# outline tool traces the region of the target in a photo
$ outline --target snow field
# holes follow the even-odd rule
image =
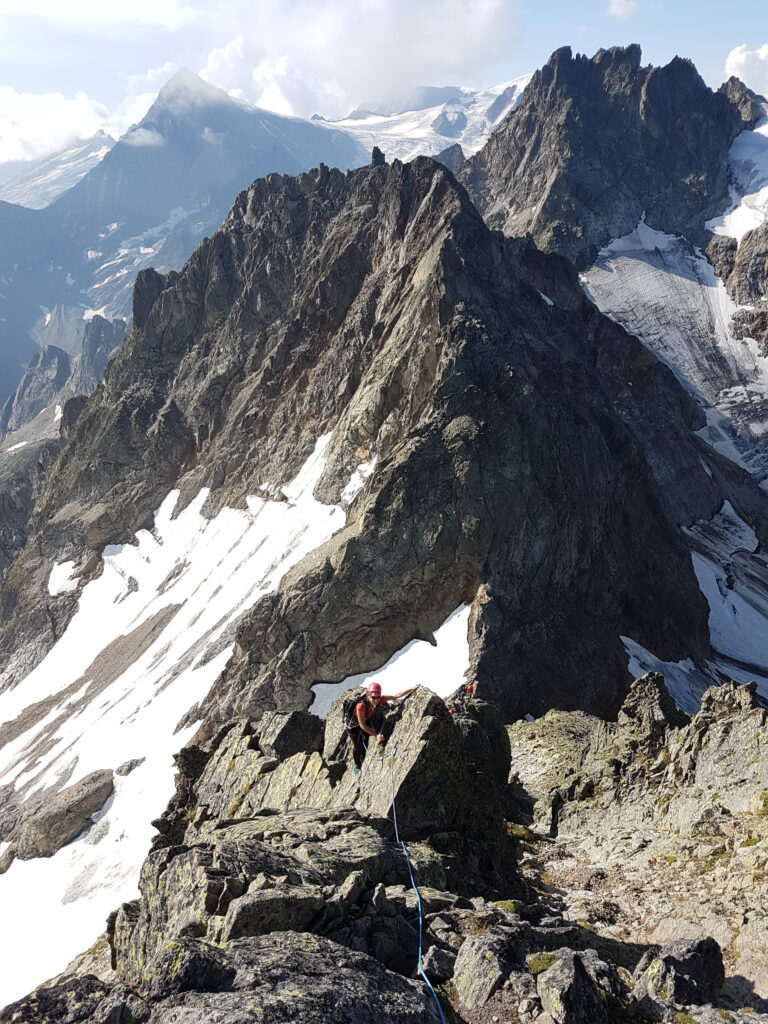
[[[340,499],[343,506],[349,506],[356,496],[363,487],[366,481],[372,474],[375,468],[378,456],[374,455],[370,461],[360,464],[353,473],[349,482],[343,490]]]
[[[694,713],[698,708],[701,695],[707,687],[731,680],[742,683],[754,680],[761,695],[768,697],[768,650],[765,641],[768,625],[768,558],[757,551],[759,542],[752,528],[739,517],[729,502],[707,523],[700,523],[685,532],[698,549],[692,552],[693,565],[699,586],[709,605],[709,626],[712,656],[703,666],[697,666],[689,659],[678,662],[664,662],[629,638],[621,637],[629,660],[628,669],[634,678],[652,670],[662,674],[675,701],[685,712]]]
[[[193,735],[196,725],[175,733],[180,717],[206,694],[232,654],[232,628],[242,613],[276,585],[288,569],[344,525],[346,517],[342,507],[324,505],[312,497],[323,468],[330,434],[321,438],[297,477],[282,489],[287,501],[275,502],[249,496],[247,511],[225,508],[211,521],[200,513],[209,492],[205,489],[173,520],[179,492],[171,491],[156,514],[154,530],[138,532],[135,544],[105,548],[103,574],[85,586],[70,626],[41,664],[14,689],[0,694],[0,722],[12,722],[31,705],[45,700],[42,718],[0,749],[0,780],[30,792],[71,784],[96,769],[115,768],[132,759],[146,759],[126,776],[115,776],[115,792],[92,827],[49,859],[15,861],[0,879],[0,915],[15,922],[15,947],[6,953],[0,984],[0,1005],[21,997],[89,946],[103,930],[108,912],[137,895],[138,874],[153,832],[150,821],[163,811],[173,790],[173,754]],[[48,583],[52,594],[75,583],[73,563],[55,566]],[[44,913],[46,928],[38,927]]]
[[[462,604],[452,612],[435,632],[435,647],[423,640],[414,640],[397,652],[380,668],[372,672],[347,677],[339,683],[317,684],[312,688],[315,696],[310,708],[311,712],[322,717],[326,716],[334,699],[350,688],[363,686],[374,679],[380,682],[384,695],[395,693],[416,683],[426,686],[439,696],[447,697],[464,683],[469,664],[468,625],[470,608]]]
[[[408,161],[419,155],[435,155],[455,142],[461,145],[465,155],[474,154],[484,145],[493,130],[519,103],[524,90],[532,76],[524,75],[511,81],[474,93],[468,89],[464,97],[429,108],[390,115],[373,114],[336,121],[317,123],[330,130],[341,129],[353,136],[369,151],[375,146],[379,146],[390,161],[395,158]],[[444,114],[450,123],[462,115],[466,118],[466,126],[453,137],[448,137],[435,129],[434,122]],[[488,111],[503,92],[509,87],[513,88],[509,103],[489,118]]]
[[[67,562],[55,564],[50,574],[48,584],[48,591],[51,596],[57,596],[62,593],[70,592],[76,589],[77,585],[77,578],[73,574],[75,564],[74,561],[65,561]]]
[[[768,478],[768,455],[763,440],[768,409],[768,361],[751,338],[736,339],[731,330],[731,321],[738,309],[706,258],[684,239],[653,230],[641,221],[633,232],[601,249],[596,262],[581,278],[586,291],[600,309],[638,337],[676,374],[683,385],[708,407],[708,425],[699,432],[716,450],[749,469],[761,481]]]
[[[732,182],[731,190],[731,208],[724,214],[707,222],[705,226],[717,234],[723,234],[736,238],[739,243],[746,233],[764,223],[768,217],[768,104],[763,104],[764,117],[754,130],[743,131],[732,143],[729,153],[729,165]]]

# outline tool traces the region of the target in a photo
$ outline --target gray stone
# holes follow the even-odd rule
[[[321,719],[307,712],[296,711],[285,714],[270,712],[264,715],[259,725],[258,740],[260,748],[267,757],[284,760],[299,752],[310,754],[322,747],[323,724]]]
[[[197,939],[181,938],[168,943],[153,960],[147,973],[144,989],[147,996],[154,1001],[187,991],[213,991],[229,988],[237,972],[224,953],[215,946]]]
[[[615,1020],[615,1009],[607,998],[607,991],[597,984],[593,976],[596,958],[593,958],[592,971],[588,970],[585,954],[575,953],[569,950],[561,950],[558,961],[538,975],[536,985],[541,1004],[559,1024],[599,1024],[603,1022],[610,1024]],[[604,972],[609,973],[608,965],[603,964]]]
[[[287,887],[280,889],[267,889],[251,892],[235,899],[230,903],[219,933],[220,942],[247,935],[261,935],[276,931],[305,931],[323,906],[323,896],[318,888],[298,888]]]
[[[454,952],[432,944],[424,955],[422,963],[424,971],[433,983],[441,983],[450,979],[453,975],[457,956]]]
[[[24,998],[9,1005],[0,1011],[0,1023],[5,1024],[18,1024],[18,1022],[33,1021],[37,1024],[76,1024],[97,1019],[97,1010],[102,1001],[109,996],[110,990],[108,986],[93,975],[85,975],[81,977],[71,977],[51,986],[41,986]]]
[[[17,858],[24,860],[39,857],[49,857],[81,833],[94,813],[101,809],[114,790],[113,773],[108,770],[94,772],[45,801],[41,806],[23,815],[15,832],[14,841]]]
[[[142,757],[129,760],[125,762],[115,769],[115,774],[119,776],[126,776],[129,774],[142,764],[143,764],[146,758]]]
[[[525,962],[521,948],[516,945],[514,934],[501,927],[483,933],[469,936],[462,944],[455,962],[453,974],[453,984],[460,1004],[470,1010],[481,1008],[500,988],[513,971],[524,970]]]
[[[439,1024],[439,1018],[430,994],[422,983],[409,980],[386,970],[373,958],[313,935],[279,932],[268,936],[235,940],[228,945],[225,955],[237,973],[229,991],[211,993],[185,992],[164,1000],[152,1011],[151,1024],[209,1024],[213,1020],[226,1024],[236,1024],[257,1018],[268,1024],[351,1024],[361,1021],[383,1024],[396,1020],[401,1024]]]
[[[716,1004],[725,980],[722,952],[718,943],[711,937],[698,940],[677,940],[663,947],[657,957],[652,957],[647,965],[640,965],[632,994],[633,1002],[641,1012],[662,1014],[664,1004],[689,1005]]]

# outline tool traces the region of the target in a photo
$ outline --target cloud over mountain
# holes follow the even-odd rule
[[[768,43],[750,51],[745,43],[731,50],[726,59],[725,66],[725,77],[733,75],[739,78],[752,89],[762,95],[768,95]]]

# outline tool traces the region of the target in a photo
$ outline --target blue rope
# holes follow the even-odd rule
[[[397,744],[391,752],[379,757],[368,755],[368,747],[363,739],[367,757],[375,761],[390,760],[391,806],[396,842],[401,847],[405,858],[412,887],[416,895],[419,919],[418,938],[418,970],[432,995],[441,1023],[447,1024],[438,995],[422,967],[423,943],[423,925],[424,919],[422,902],[419,888],[416,883],[409,853],[405,842],[400,839],[397,821],[395,795],[393,762],[396,758]]]

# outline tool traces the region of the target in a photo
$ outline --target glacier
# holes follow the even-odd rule
[[[470,660],[468,633],[470,609],[468,605],[461,605],[450,613],[434,634],[434,644],[418,639],[412,641],[396,653],[380,668],[371,672],[347,677],[339,683],[317,684],[313,687],[314,699],[309,710],[322,717],[326,716],[333,700],[350,688],[365,686],[370,680],[380,681],[384,694],[400,690],[417,683],[431,690],[441,697],[448,697],[464,683]]]
[[[594,265],[581,275],[586,292],[603,313],[612,317],[653,351],[675,374],[708,412],[708,426],[702,429],[702,437],[723,454],[740,462],[762,483],[768,476],[768,447],[765,428],[768,421],[768,361],[752,338],[737,339],[730,324],[738,309],[705,256],[685,239],[654,230],[641,221],[634,231],[602,248]]]

